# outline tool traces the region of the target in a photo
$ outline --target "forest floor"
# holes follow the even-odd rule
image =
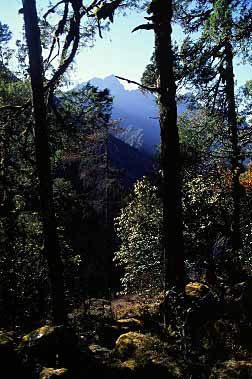
[[[111,300],[93,298],[84,300],[80,307],[69,314],[70,327],[47,325],[42,326],[19,339],[18,344],[13,333],[0,332],[0,353],[2,365],[9,371],[7,376],[2,377],[17,378],[10,374],[10,367],[15,368],[14,362],[18,362],[16,371],[23,372],[26,379],[46,379],[60,377],[68,379],[81,379],[97,375],[98,378],[111,379],[144,379],[149,376],[158,378],[205,379],[252,378],[252,309],[249,305],[251,301],[251,290],[246,294],[248,287],[240,283],[227,290],[226,298],[221,301],[208,286],[202,283],[194,282],[188,284],[183,293],[170,295],[165,303],[163,293],[156,296],[133,295],[117,297]],[[166,323],[164,323],[164,309],[166,314]]]

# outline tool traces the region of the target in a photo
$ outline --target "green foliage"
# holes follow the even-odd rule
[[[183,208],[185,247],[187,252],[187,269],[191,272],[192,264],[196,265],[199,271],[204,261],[211,259],[212,252],[217,236],[222,235],[227,235],[230,219],[230,195],[225,176],[228,169],[223,163],[225,152],[223,141],[226,131],[221,129],[221,123],[218,117],[211,116],[206,110],[201,110],[182,115],[179,121],[179,128],[183,150],[182,155],[185,161],[183,165]],[[127,206],[121,210],[121,214],[116,220],[115,226],[117,234],[121,242],[121,247],[115,254],[115,262],[125,270],[121,280],[124,293],[133,293],[141,290],[162,288],[162,209],[162,205],[158,195],[158,190],[145,178],[136,183],[132,196]]]
[[[146,86],[149,87],[158,87],[158,71],[155,62],[155,54],[153,53],[151,57],[150,62],[146,67],[141,79],[141,83]]]
[[[2,323],[24,326],[32,322],[45,320],[48,316],[49,290],[47,267],[43,254],[43,244],[41,220],[39,215],[38,182],[35,166],[35,159],[33,129],[30,105],[23,106],[30,98],[30,86],[28,82],[16,80],[11,73],[6,74],[2,69],[0,75],[0,105],[19,106],[21,108],[6,108],[1,112],[0,123],[0,184],[1,197],[0,212],[0,236],[1,312],[5,309],[4,315],[1,319]],[[100,134],[99,141],[94,141],[95,147],[91,144],[89,155],[91,160],[91,150],[93,155],[93,160],[97,161],[98,144],[104,143],[104,133],[102,129],[109,120],[112,100],[107,90],[101,92],[90,86],[81,90],[62,95],[56,101],[56,111],[51,110],[48,115],[50,146],[53,162],[54,176],[59,172],[67,153],[79,154],[83,162],[88,156],[86,136]],[[76,222],[75,217],[90,217],[90,213],[85,196],[77,194],[70,182],[61,178],[56,178],[54,184],[54,196],[62,258],[65,265],[65,279],[67,286],[67,296],[68,304],[72,304],[80,295],[76,288],[76,278],[81,278],[85,257],[83,250],[76,249],[72,245],[70,229]]]
[[[180,141],[182,149],[182,154],[188,152],[188,153],[185,157],[186,161],[186,165],[190,164],[190,155],[191,153],[192,162],[196,166],[190,171],[195,171],[197,164],[200,168],[200,171],[206,171],[208,167],[213,167],[220,162],[224,162],[228,155],[228,149],[230,148],[228,138],[228,131],[226,126],[218,113],[213,113],[206,108],[198,105],[197,110],[188,111],[179,116],[178,122]]]
[[[124,293],[129,293],[140,292],[148,290],[159,290],[162,286],[162,279],[161,272],[162,262],[161,231],[161,224],[162,216],[161,203],[157,193],[157,188],[151,184],[145,176],[143,179],[136,182],[131,199],[126,207],[122,209],[121,214],[115,221],[115,226],[117,234],[121,241],[121,247],[115,254],[114,260],[116,264],[124,268],[124,274],[121,280]]]
[[[230,200],[227,193],[223,190],[224,184],[220,179],[215,171],[209,173],[206,175],[198,175],[185,182],[183,189],[184,226],[184,234],[186,243],[188,263],[196,263],[198,267],[199,271],[204,261],[208,261],[211,260],[212,250],[214,248],[214,244],[218,235],[226,235],[228,228],[229,209],[227,209],[227,205]]]
[[[13,49],[12,51],[8,46],[9,41],[11,40],[12,34],[7,24],[3,24],[0,20],[0,66],[2,70],[5,65],[5,68],[8,64],[11,57],[13,53]]]

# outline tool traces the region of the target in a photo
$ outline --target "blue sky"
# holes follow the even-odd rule
[[[70,75],[75,84],[83,82],[94,77],[104,77],[113,74],[128,78],[132,80],[139,81],[146,65],[148,64],[153,50],[154,39],[152,31],[139,31],[131,34],[131,31],[134,27],[144,22],[144,18],[145,14],[139,14],[131,12],[128,16],[124,17],[122,15],[116,16],[109,32],[103,32],[103,40],[98,37],[93,48],[88,48],[82,49],[77,58],[74,72]],[[18,11],[22,6],[22,0],[6,0],[1,5],[1,12],[0,21],[8,24],[13,33],[13,42],[20,37],[22,26],[22,15],[18,15]],[[251,66],[236,66],[236,79],[239,85],[243,84],[245,80],[252,79],[252,70]],[[179,42],[183,38],[178,28],[174,28],[173,36]],[[38,8],[48,5],[48,0],[37,0],[37,4]],[[51,2],[55,4],[56,0]]]

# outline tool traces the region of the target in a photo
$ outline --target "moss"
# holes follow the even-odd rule
[[[209,289],[209,287],[202,283],[196,282],[191,282],[186,285],[185,290],[186,295],[192,297],[200,297],[206,293]]]
[[[76,336],[71,328],[62,325],[56,326],[45,325],[24,336],[19,344],[18,348],[21,359],[29,361],[29,364],[34,364],[31,362],[35,361],[42,365],[40,367],[54,367],[55,363],[56,355],[58,356],[57,360],[59,367],[62,367],[72,365],[76,360],[79,353],[78,341]],[[88,353],[91,355],[90,350]]]
[[[252,376],[252,360],[242,360],[238,361],[232,360],[228,360],[230,361],[226,361],[219,364],[214,367],[210,376],[211,379],[215,379],[244,378],[251,378]]]
[[[124,358],[135,356],[135,355],[139,356],[143,355],[144,351],[153,349],[157,343],[156,339],[154,337],[146,336],[146,335],[135,332],[129,332],[124,334],[123,334],[117,339],[116,344],[114,351],[117,356]]]
[[[39,379],[48,379],[58,377],[60,376],[65,378],[67,373],[68,373],[68,370],[65,368],[56,369],[52,368],[44,368],[41,372],[39,376]]]
[[[166,327],[165,331],[165,335],[171,337],[171,338],[175,338],[176,336],[176,332],[171,324],[170,324]]]
[[[22,337],[21,344],[21,346],[25,345],[31,341],[32,341],[52,332],[55,330],[55,327],[47,325],[46,325],[42,327],[37,329]]]
[[[169,377],[178,378],[183,378],[183,372],[181,368],[177,364],[174,360],[162,360],[157,357],[152,359],[145,357],[145,359],[138,359],[140,358],[132,359],[128,359],[121,364],[121,368],[127,369],[135,373],[137,377],[146,377],[167,378],[171,378]]]
[[[143,324],[143,322],[135,318],[131,318],[127,319],[123,319],[117,320],[117,323],[121,324],[119,325],[135,324],[139,326],[142,326]]]
[[[239,361],[231,360],[230,361],[226,361],[224,364],[225,367],[228,368],[232,368],[234,369],[241,368],[245,367],[252,368],[252,360],[247,361],[243,360]]]
[[[238,361],[240,367],[247,367],[252,368],[252,360],[250,361]]]
[[[5,330],[0,330],[0,345],[4,345],[11,344],[13,343],[13,339],[9,336],[8,332],[4,331]]]
[[[135,370],[137,366],[137,362],[133,359],[129,359],[125,361],[121,364],[121,367],[126,368],[127,368],[133,371]]]
[[[137,377],[148,377],[167,378],[165,377],[183,378],[183,370],[181,366],[174,356],[174,350],[170,346],[170,345],[160,340],[156,337],[151,336],[134,332],[129,332],[120,336],[116,342],[116,345],[114,350],[116,357],[123,361],[121,364],[122,368],[130,370]]]

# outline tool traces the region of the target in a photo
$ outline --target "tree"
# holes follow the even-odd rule
[[[30,72],[32,91],[32,100],[34,112],[35,138],[36,161],[40,187],[39,193],[41,204],[41,213],[43,226],[45,255],[47,259],[50,274],[52,298],[52,307],[53,319],[55,323],[66,323],[66,312],[64,298],[64,292],[63,267],[60,255],[60,248],[58,238],[53,199],[51,171],[50,151],[48,139],[47,108],[46,99],[48,99],[49,105],[53,104],[53,93],[63,75],[72,62],[77,52],[80,41],[80,25],[82,17],[97,8],[99,4],[98,0],[91,3],[89,7],[83,7],[81,1],[76,2],[71,0],[64,2],[64,9],[62,17],[57,26],[55,32],[46,62],[47,67],[50,65],[56,45],[60,46],[60,38],[65,34],[65,40],[63,45],[58,69],[53,71],[53,76],[44,87],[45,76],[42,57],[42,48],[35,0],[23,0],[23,9],[25,25],[25,31],[28,49]],[[54,13],[56,8],[63,3],[59,2],[56,6],[50,8],[45,15],[44,20],[50,13]],[[116,1],[113,8],[113,13],[120,4],[121,1]],[[71,4],[72,12],[69,19],[69,8]],[[110,18],[109,12],[103,19]],[[69,29],[65,28],[68,23]]]
[[[185,69],[184,73],[192,84],[199,90],[201,97],[212,110],[223,117],[223,123],[228,125],[229,131],[229,161],[231,166],[232,178],[232,220],[230,230],[233,254],[241,248],[240,217],[241,190],[239,179],[242,169],[242,162],[243,158],[239,141],[239,120],[237,112],[237,104],[235,94],[235,88],[233,62],[235,56],[242,53],[245,58],[250,48],[249,39],[251,35],[251,26],[249,20],[252,12],[251,3],[245,0],[240,2],[234,1],[218,0],[213,2],[209,1],[196,2],[192,5],[187,1],[177,4],[178,16],[183,26],[185,31],[189,36],[185,40],[182,50],[181,57],[184,57]],[[200,31],[202,32],[199,38],[193,43],[190,39],[190,35]]]
[[[48,139],[46,102],[44,86],[44,72],[42,60],[42,52],[35,0],[23,0],[23,7],[26,37],[29,55],[30,72],[32,91],[32,98],[34,114],[35,141],[36,159],[36,163],[39,181],[39,193],[41,205],[41,213],[44,237],[44,251],[48,264],[51,284],[52,306],[52,315],[54,323],[59,324],[66,323],[66,313],[64,297],[63,265],[60,256],[60,249],[56,225],[53,196],[51,170],[50,153]]]
[[[180,152],[179,137],[177,123],[176,86],[174,74],[174,57],[171,37],[172,29],[171,25],[173,14],[173,1],[153,0],[148,7],[149,18],[152,22],[151,28],[153,28],[155,33],[155,49],[154,54],[158,80],[158,101],[160,109],[161,153],[161,162],[163,186],[162,188],[163,208],[163,220],[164,238],[163,243],[165,267],[165,287],[183,284],[185,279],[184,264],[184,252],[181,191],[181,173]]]
[[[0,64],[1,70],[3,73],[4,69],[7,69],[8,63],[13,51],[8,47],[8,42],[11,40],[12,34],[7,24],[2,24],[0,21]]]
[[[47,119],[49,130],[50,151],[52,159],[53,190],[56,218],[62,259],[64,264],[64,276],[67,298],[67,307],[77,303],[85,292],[97,290],[97,286],[85,286],[89,260],[94,258],[94,246],[90,248],[90,226],[95,217],[104,220],[101,216],[96,215],[93,205],[92,199],[104,199],[104,193],[99,186],[104,176],[104,169],[99,167],[103,161],[102,147],[104,143],[103,123],[107,120],[110,112],[110,105],[112,100],[107,91],[100,91],[88,85],[80,91],[57,94],[55,112],[62,116],[58,119],[52,111],[48,112]],[[49,306],[48,267],[44,257],[41,219],[38,214],[38,183],[35,159],[31,105],[21,111],[8,109],[2,110],[0,120],[0,142],[1,148],[0,171],[0,191],[1,195],[0,214],[1,235],[0,240],[0,262],[1,284],[0,292],[2,320],[9,324],[23,326],[47,319]],[[2,103],[4,98],[8,106],[22,104],[25,98],[30,99],[30,89],[25,82],[10,81],[2,88],[6,90],[0,98]],[[85,181],[84,186],[78,184],[81,179],[77,176],[78,170],[73,170],[70,179],[63,167],[67,165],[67,156],[79,157],[78,163],[80,167],[85,166],[88,171],[92,169],[87,176],[97,180],[93,183]],[[99,251],[104,248],[103,235],[97,225],[95,241],[99,240]],[[82,243],[76,244],[76,230],[82,237]],[[108,256],[104,253],[100,259],[108,262]],[[99,267],[103,267],[98,255],[96,257]],[[102,269],[95,273],[96,277],[101,274]],[[77,289],[76,281],[83,284]],[[96,134],[100,137],[91,141]],[[89,239],[89,243],[85,243],[85,238]],[[64,180],[61,173],[65,173]],[[96,187],[100,189],[98,194]],[[87,237],[82,235],[88,233]]]
[[[162,223],[163,207],[159,189],[145,177],[137,181],[126,206],[122,208],[120,214],[115,220],[115,229],[120,241],[120,247],[115,253],[114,260],[117,266],[122,267],[123,273],[121,279],[122,293],[154,293],[162,290],[164,274],[162,251],[163,230]],[[183,186],[183,209],[184,231],[186,258],[186,268],[188,276],[196,273],[200,275],[206,270],[206,264],[212,268],[213,264],[213,257],[212,250],[218,234],[226,227],[223,213],[226,206],[226,196],[222,188],[222,183],[217,176],[215,171],[208,168],[200,174],[191,169],[191,174],[186,176]],[[192,142],[188,139],[188,145]],[[191,134],[196,132],[192,129]]]
[[[63,287],[63,269],[60,259],[60,250],[56,230],[56,224],[52,192],[52,182],[51,163],[58,158],[55,146],[63,135],[56,136],[55,119],[59,125],[63,121],[57,109],[54,91],[68,67],[71,65],[80,44],[80,37],[83,44],[94,34],[95,24],[91,22],[92,27],[88,32],[86,27],[80,30],[80,22],[83,17],[89,15],[99,5],[99,1],[92,1],[89,8],[82,7],[81,2],[66,1],[50,7],[44,16],[44,20],[37,19],[35,2],[23,2],[23,9],[19,11],[26,16],[33,9],[33,19],[25,16],[27,43],[30,57],[30,73],[32,77],[33,95],[33,106],[35,118],[35,146],[37,162],[37,171],[40,181],[40,196],[42,212],[42,218],[44,222],[44,240],[45,254],[48,260],[51,279],[53,318],[55,322],[64,322],[65,314]],[[20,117],[25,110],[29,109],[31,102],[28,95],[27,104],[16,104],[16,98],[13,105],[11,100],[6,105],[3,101],[2,112],[15,111],[16,116]],[[21,141],[25,140],[24,146],[33,141],[31,124],[27,127],[22,124],[23,129],[20,134],[16,131],[17,137]],[[47,18],[59,6],[64,6],[60,21],[52,27],[47,22]],[[47,49],[45,40],[39,42],[39,33],[41,29],[49,45],[51,43],[48,56],[44,63],[44,71],[42,66],[41,45]],[[51,64],[54,59],[53,54],[59,48],[56,56],[61,57],[58,61],[59,67],[55,68]],[[32,162],[33,154],[28,157],[26,146],[22,158],[28,159]],[[35,40],[31,39],[31,31],[35,27]],[[46,80],[47,73],[51,73],[51,78]],[[48,34],[45,28],[49,28],[53,32]],[[25,205],[21,212],[28,206],[25,200]],[[36,76],[36,63],[38,70],[38,76]],[[88,27],[91,19],[87,18]],[[92,114],[93,121],[98,121]],[[25,65],[25,54],[22,58]],[[50,114],[48,112],[54,113],[55,118]],[[27,52],[27,47],[23,50]],[[8,163],[5,158],[4,163]],[[91,119],[87,122],[92,123]],[[60,243],[62,249],[62,241]],[[6,140],[4,136],[6,147]]]

